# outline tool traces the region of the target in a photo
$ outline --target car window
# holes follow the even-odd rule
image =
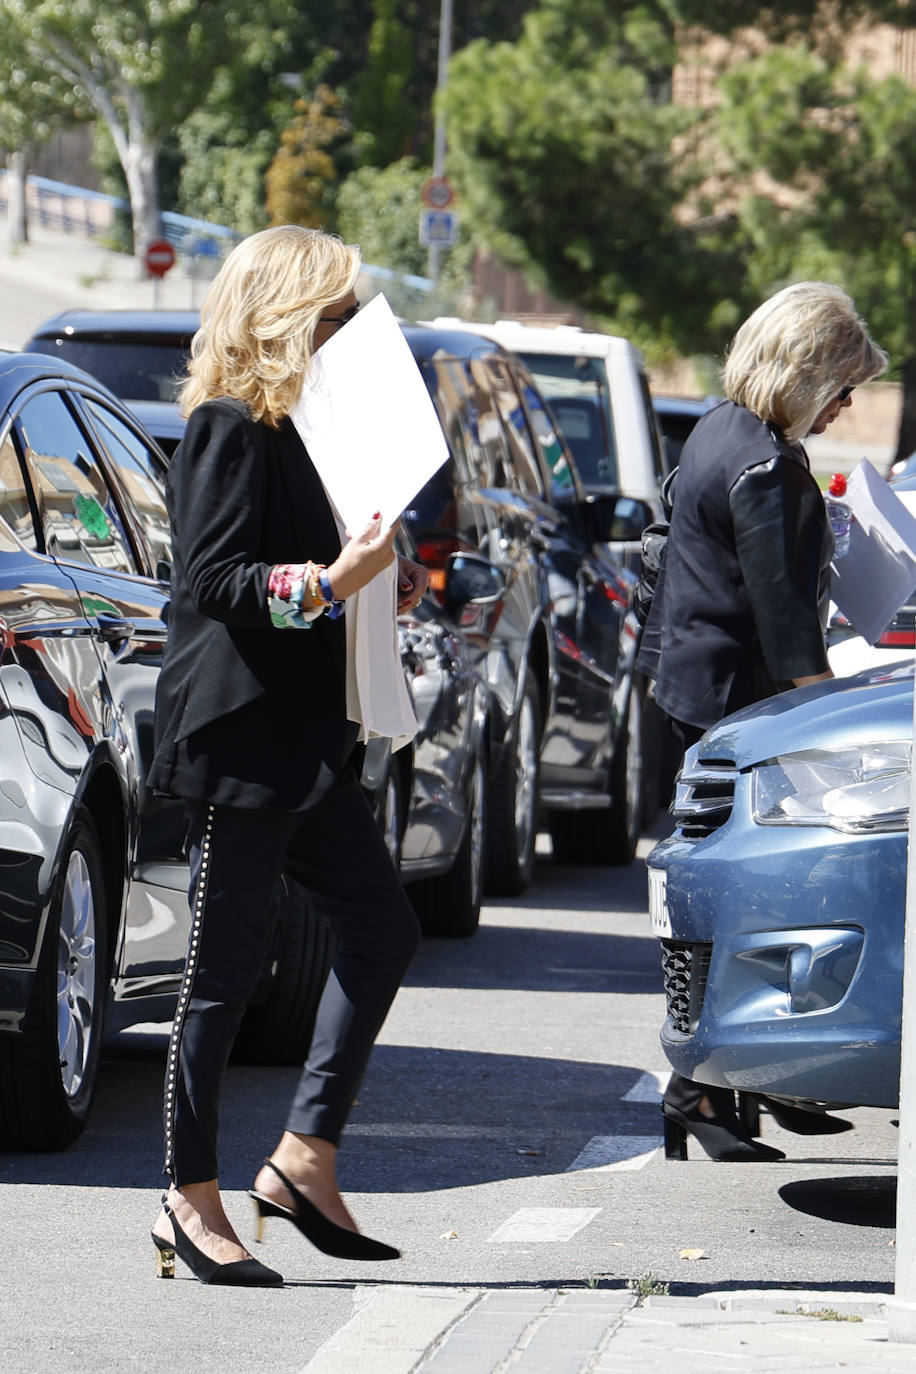
[[[120,340],[115,336],[103,340],[84,339],[63,335],[59,337],[34,340],[30,345],[31,351],[47,353],[58,358],[62,357],[95,377],[123,400],[174,401],[183,378],[190,340],[177,339],[169,342],[144,342],[128,339]]]
[[[125,572],[138,572],[115,497],[85,435],[60,392],[46,391],[27,402],[14,422],[35,490],[45,551],[51,555],[69,561]]]
[[[651,437],[653,467],[659,487],[668,473],[677,463],[672,461],[666,445],[662,443],[658,422],[652,401],[648,379],[645,373],[640,372],[639,381],[642,401],[646,418],[647,432]]]
[[[548,410],[542,398],[531,384],[520,378],[520,386],[525,407],[528,414],[532,430],[539,445],[547,470],[550,474],[552,493],[555,498],[575,490],[576,484],[563,444],[558,437],[556,422]]]
[[[510,486],[528,495],[543,496],[543,480],[532,436],[520,398],[507,367],[501,361],[489,360],[488,369],[498,410],[502,420],[507,439],[510,457]]]
[[[610,391],[606,367],[602,359],[583,356],[521,352],[520,356],[531,373],[542,395],[546,399],[564,434],[583,482],[589,485],[618,487],[619,472],[612,417]]]
[[[150,546],[154,564],[172,562],[170,522],[163,492],[164,469],[160,459],[139,436],[108,407],[87,397],[83,399],[97,425],[101,441],[130,498]]]
[[[24,546],[38,552],[40,544],[34,521],[26,484],[11,432],[8,434],[0,450],[0,514]]]

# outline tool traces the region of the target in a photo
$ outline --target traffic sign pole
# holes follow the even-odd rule
[[[169,240],[164,238],[154,238],[148,242],[144,251],[144,263],[146,271],[153,281],[153,309],[159,308],[159,291],[161,280],[174,265],[175,261],[175,251]]]
[[[446,144],[446,129],[443,109],[448,67],[451,54],[452,16],[452,0],[441,0],[439,34],[436,113],[434,135],[433,177],[443,180],[445,176]],[[430,239],[428,250],[428,265],[427,274],[434,283],[438,283],[441,243]]]

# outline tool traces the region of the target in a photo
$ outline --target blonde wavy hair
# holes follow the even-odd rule
[[[846,387],[858,386],[885,371],[888,357],[872,340],[851,298],[840,288],[826,282],[801,282],[786,287],[764,302],[739,328],[730,346],[723,371],[724,394],[765,421],[775,424],[792,443],[809,435],[818,415]]]
[[[320,314],[353,290],[360,270],[360,250],[329,233],[296,225],[284,225],[257,232],[237,245],[216,275],[202,307],[200,327],[192,341],[187,376],[179,391],[179,404],[185,417],[203,402],[226,395],[245,403],[252,416],[276,428],[297,402],[308,363],[314,352],[313,337]]]

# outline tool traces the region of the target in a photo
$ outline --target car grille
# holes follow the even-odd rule
[[[673,800],[670,810],[678,826],[686,838],[702,838],[725,824],[730,816],[734,799],[735,769],[729,765],[696,764],[691,768],[684,768],[678,776]]]
[[[667,1013],[671,1029],[677,1034],[687,1037],[695,1031],[703,1007],[713,943],[691,943],[669,940],[661,940],[663,981],[667,1004]]]

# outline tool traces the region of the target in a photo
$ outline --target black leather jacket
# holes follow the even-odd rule
[[[639,670],[656,680],[656,700],[669,717],[706,729],[728,714],[789,686],[794,678],[822,673],[828,667],[824,640],[833,540],[822,497],[801,447],[789,444],[778,430],[732,402],[725,402],[699,420],[682,451],[664,569],[643,635],[638,661]]]

